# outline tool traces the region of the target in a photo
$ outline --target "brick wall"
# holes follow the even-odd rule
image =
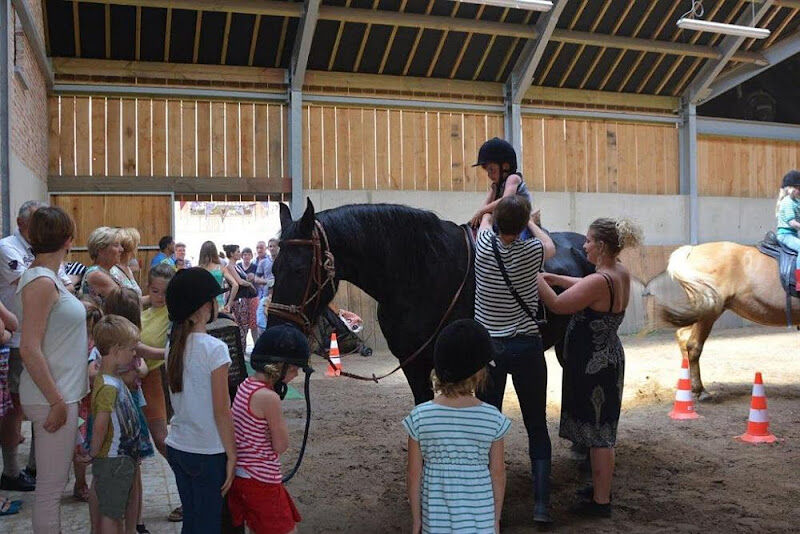
[[[10,149],[12,157],[17,159],[28,172],[16,172],[12,170],[10,178],[12,221],[19,204],[26,199],[22,196],[40,196],[46,189],[48,149],[48,127],[47,94],[44,76],[36,62],[32,46],[24,32],[13,8],[10,7],[9,19],[10,23],[9,42],[9,79]],[[39,35],[44,42],[42,7],[38,0],[25,0],[29,6]],[[30,183],[36,179],[41,183]]]

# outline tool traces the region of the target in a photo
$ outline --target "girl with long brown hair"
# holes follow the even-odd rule
[[[236,279],[222,266],[216,246],[212,241],[207,241],[202,244],[199,257],[199,266],[208,271],[221,288],[223,287],[223,280],[227,280],[230,290],[226,301],[221,291],[216,298],[220,311],[230,312],[232,303],[234,303],[238,292],[239,285]]]

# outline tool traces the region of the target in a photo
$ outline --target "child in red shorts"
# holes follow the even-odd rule
[[[281,405],[288,383],[298,375],[298,369],[307,365],[309,354],[309,347],[305,336],[296,328],[285,324],[267,329],[258,339],[252,352],[251,361],[255,374],[240,384],[232,406],[237,452],[236,475],[227,500],[235,526],[245,523],[256,534],[286,534],[295,532],[295,524],[302,519],[282,482],[281,467],[279,456],[288,449],[288,428],[282,414]]]

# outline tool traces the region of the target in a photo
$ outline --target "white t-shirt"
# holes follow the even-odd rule
[[[211,372],[225,365],[230,365],[231,361],[227,345],[222,341],[210,335],[201,333],[193,333],[188,336],[184,357],[183,392],[169,394],[174,412],[166,442],[169,446],[184,452],[199,454],[216,454],[225,452],[214,418],[211,378]],[[169,343],[166,345],[166,357],[168,366]]]
[[[17,306],[17,300],[15,296],[17,289],[17,282],[34,259],[31,246],[21,235],[18,230],[12,234],[0,240],[0,301],[14,314],[21,320],[21,310]],[[13,348],[18,348],[20,341],[20,331],[15,331],[8,345]],[[71,279],[67,276],[62,263],[58,275],[64,284],[72,284]]]
[[[42,341],[42,352],[56,386],[66,403],[79,402],[88,392],[88,380],[86,364],[88,342],[85,309],[82,303],[66,289],[54,272],[45,267],[32,267],[25,271],[19,281],[16,297],[18,309],[22,310],[21,293],[26,285],[38,278],[45,277],[53,281],[58,291],[58,299],[48,315],[44,337]],[[20,400],[23,405],[49,405],[48,401],[36,385],[26,369],[23,369],[20,381]],[[20,323],[24,322],[24,316],[19,314]]]

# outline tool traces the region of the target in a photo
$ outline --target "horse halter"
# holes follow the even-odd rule
[[[313,325],[305,310],[312,303],[311,310],[316,309],[321,299],[324,288],[330,284],[335,295],[338,288],[335,278],[335,262],[324,227],[319,221],[315,220],[315,225],[312,231],[311,239],[288,239],[280,242],[280,246],[311,246],[313,251],[310,272],[300,305],[271,302],[268,311],[268,315],[273,315],[292,322],[300,326],[305,334],[309,336]]]

